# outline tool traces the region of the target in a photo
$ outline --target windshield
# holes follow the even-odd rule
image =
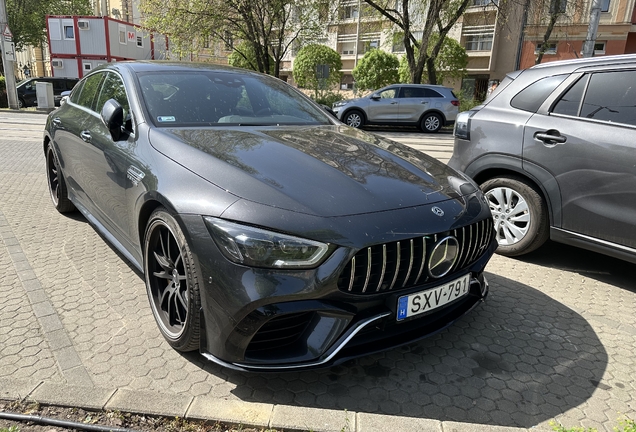
[[[224,71],[197,71],[179,72],[153,72],[139,75],[141,90],[146,107],[155,126],[162,127],[189,126],[210,126],[293,125],[327,125],[332,124],[324,113],[282,81],[264,76]]]

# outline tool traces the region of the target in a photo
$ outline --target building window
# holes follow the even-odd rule
[[[481,35],[476,35],[466,36],[465,43],[465,49],[468,51],[488,51],[492,49],[493,34],[483,34]]]
[[[342,43],[340,49],[340,53],[343,55],[352,55],[354,54],[355,46],[355,42],[349,42],[347,43]]]
[[[139,32],[137,32],[136,35],[136,46],[142,48],[143,48],[143,33]]]
[[[594,54],[597,55],[601,55],[605,54],[606,42],[596,42],[594,45]]]
[[[366,41],[362,42],[362,49],[359,53],[365,53],[373,49],[377,49],[380,45],[380,41],[378,40],[372,40],[370,41]]]
[[[203,48],[210,48],[210,41],[209,37],[204,37],[203,44]]]
[[[119,43],[122,44],[127,44],[127,38],[126,29],[125,25],[119,25],[118,29],[119,33]]]
[[[550,3],[550,15],[560,14],[566,12],[567,4],[567,0],[551,0]]]
[[[344,6],[341,8],[340,19],[352,19],[358,18],[359,13],[358,10],[357,6]]]
[[[224,49],[225,47],[225,51],[229,51],[233,50],[233,38],[232,34],[228,31],[226,31],[225,34],[224,42],[225,44]]]
[[[91,70],[92,68],[92,64],[90,63],[83,63],[83,70],[86,72]]]
[[[601,0],[601,12],[609,12],[610,0]]]
[[[551,43],[547,43],[545,49],[544,54],[556,54],[557,52],[557,43],[549,42]],[[541,51],[543,44],[544,43],[537,43],[536,46],[535,50],[535,54],[539,54]]]
[[[64,33],[64,39],[71,39],[69,40],[75,39],[74,36],[74,30],[73,26],[69,25],[64,25],[64,30],[63,35]]]

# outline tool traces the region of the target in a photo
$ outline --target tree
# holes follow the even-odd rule
[[[330,87],[340,83],[341,77],[342,62],[339,54],[332,49],[324,45],[311,44],[302,48],[294,60],[293,71],[293,78],[300,87],[306,87],[314,90],[316,100]],[[320,66],[324,65],[328,66],[328,77],[320,76]]]
[[[409,70],[410,77],[409,82],[420,84],[425,66],[427,67],[429,81],[433,83],[437,82],[434,66],[436,58],[439,54],[444,40],[453,26],[462,15],[471,0],[363,0],[374,8],[390,21],[395,27],[397,32],[401,33],[405,49],[405,55]],[[434,29],[439,35],[438,42],[434,44],[432,50],[429,51],[430,39]],[[417,39],[413,33],[421,28],[421,36]]]
[[[230,55],[227,62],[232,66],[251,70],[258,71],[258,63],[256,59],[256,55],[251,44],[243,42],[234,47],[234,51]],[[269,74],[274,75],[274,69],[275,61],[270,55],[270,68],[268,72]]]
[[[358,63],[352,72],[357,88],[363,90],[374,90],[399,81],[398,71],[399,62],[396,56],[379,49],[370,49]]]
[[[46,15],[92,15],[91,0],[7,0],[7,7],[8,23],[13,35],[13,40],[17,50],[21,50],[26,46],[42,46],[46,38]]]
[[[550,42],[555,32],[558,37],[566,36],[570,33],[568,28],[573,24],[584,24],[589,16],[586,15],[588,1],[584,0],[534,0],[532,1],[526,0],[526,5],[528,12],[528,21],[527,33],[540,38],[540,46],[537,46],[537,56],[535,59],[535,64],[540,64],[544,56],[553,43]]]
[[[251,46],[253,57],[252,65],[259,71],[279,76],[281,61],[292,45],[301,41],[311,40],[323,32],[319,10],[324,0],[142,0],[141,9],[144,15],[143,24],[170,36],[174,53],[181,56],[198,50],[197,41],[213,39],[223,43],[229,50],[235,50],[234,42],[242,41]]]
[[[430,78],[430,69],[427,63],[427,72],[422,74],[422,81],[427,81],[433,84],[443,84],[445,79],[449,78],[460,79],[467,74],[468,56],[465,49],[454,39],[446,37],[444,40],[438,53],[435,58],[433,66],[436,78],[434,83]],[[405,56],[400,60],[399,71],[399,78],[400,82],[409,82],[410,76],[410,71]],[[432,43],[428,46],[431,52],[437,44],[439,39],[438,34],[433,34],[431,38]],[[419,55],[418,50],[415,55]],[[429,55],[429,59],[433,57]]]

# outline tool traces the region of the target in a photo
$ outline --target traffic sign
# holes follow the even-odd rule
[[[8,25],[5,25],[2,35],[6,38],[8,38],[12,39],[12,34],[10,30]]]

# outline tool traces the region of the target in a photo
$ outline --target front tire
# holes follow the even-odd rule
[[[355,110],[351,110],[346,114],[344,119],[344,123],[351,127],[357,128],[361,128],[364,124],[364,116],[361,111]]]
[[[437,133],[441,128],[443,124],[441,117],[438,114],[432,113],[427,114],[422,118],[420,127],[423,132],[430,133]]]
[[[488,202],[493,215],[496,237],[499,244],[497,253],[506,256],[519,256],[533,251],[545,243],[549,236],[549,221],[546,203],[535,187],[520,177],[504,176],[494,178],[484,182],[481,186]]]
[[[51,143],[48,143],[46,150],[46,162],[47,182],[50,196],[55,207],[60,213],[66,213],[74,211],[75,207],[68,197],[67,187],[62,173],[59,167],[60,165],[56,154]]]
[[[147,292],[153,315],[163,336],[174,349],[183,352],[193,351],[199,348],[200,336],[200,324],[199,311],[201,307],[199,283],[193,257],[182,231],[173,216],[165,209],[160,207],[151,214],[145,233],[144,248],[144,269]]]

